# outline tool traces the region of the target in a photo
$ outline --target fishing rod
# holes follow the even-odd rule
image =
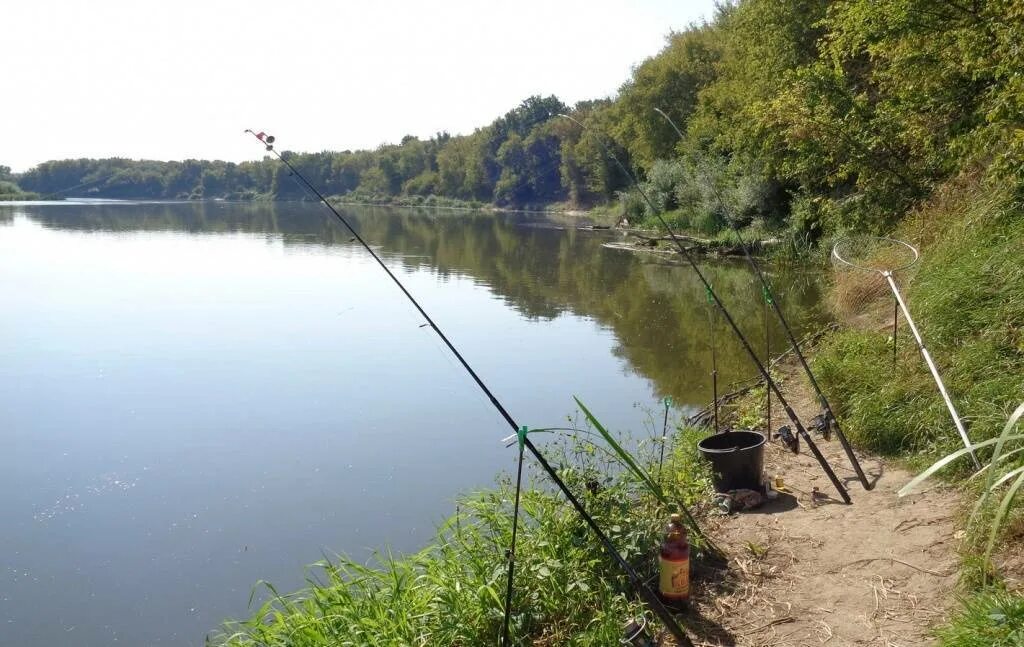
[[[121,171],[121,168],[96,179],[90,180],[71,186],[51,192],[40,193],[40,200],[46,200],[54,197],[58,197],[62,194],[90,185],[99,183],[108,180]]]
[[[415,298],[381,258],[340,212],[282,155],[274,148],[275,136],[246,129],[246,133],[250,134],[264,145],[266,150],[271,153],[286,166],[302,187],[318,199],[355,238],[401,291],[456,358],[501,416],[518,435],[521,449],[528,450],[592,531],[608,554],[626,575],[632,585],[682,647],[694,647],[692,642],[666,607],[635,570],[622,556],[608,537],[601,529],[528,436],[528,429],[519,425],[490,389]],[[505,616],[501,644],[506,647],[510,644],[508,629],[511,595],[515,559],[514,545],[507,553],[508,565],[507,577],[508,587],[504,612]],[[517,529],[517,514],[513,523],[513,538]],[[517,477],[521,479],[521,461]]]
[[[714,301],[710,289],[706,289],[709,306],[709,329],[712,363],[712,379],[713,401],[712,405],[713,409],[713,416],[714,430],[717,434],[720,430],[719,415],[718,367],[717,356],[717,345],[715,332],[716,324]]]
[[[762,307],[764,318],[765,356],[765,362],[770,371],[772,361],[771,350],[770,325],[768,306],[769,302],[775,300],[762,285],[763,289],[762,297],[764,302]],[[770,389],[766,389],[766,422],[769,432],[771,429],[771,393]]]
[[[810,382],[825,412],[826,419],[824,422],[826,426],[833,425],[837,436],[858,478],[865,490],[871,491],[874,486],[867,478],[825,395],[818,383],[779,305],[771,287],[745,241],[734,218],[728,219],[749,264],[762,285],[765,299],[774,311],[785,332],[790,345]],[[659,108],[653,109],[666,120],[681,138],[685,137],[673,120]],[[712,182],[712,187],[720,204],[725,209],[729,209]],[[770,411],[770,392],[769,394],[769,413]]]
[[[849,494],[798,418],[795,412],[785,398],[777,384],[752,347],[697,264],[692,255],[665,220],[658,209],[633,175],[611,151],[598,139],[600,144],[605,152],[626,176],[647,204],[682,255],[694,271],[719,310],[756,366],[769,387],[775,394],[778,401],[796,428],[798,436],[802,437],[829,479],[846,504],[852,503]],[[571,116],[560,114],[585,130],[586,126]]]

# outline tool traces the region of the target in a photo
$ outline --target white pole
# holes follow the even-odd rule
[[[955,425],[966,447],[970,448],[972,444],[951,399],[946,390],[945,386],[914,322],[906,305],[903,300],[890,271],[882,271],[881,273],[886,279],[902,311],[924,359],[937,385],[941,395],[953,419]],[[982,465],[972,449],[970,452],[975,468],[980,469]]]

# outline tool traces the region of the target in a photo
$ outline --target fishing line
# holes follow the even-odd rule
[[[864,489],[870,491],[875,487],[867,478],[823,391],[819,385],[780,307],[770,286],[759,265],[753,257],[747,244],[744,239],[734,218],[729,217],[728,220],[749,264],[762,285],[765,299],[775,312],[778,319],[796,356],[813,388],[825,412],[825,430],[833,427],[844,451]],[[654,108],[655,112],[664,117],[680,137],[685,137],[672,119],[660,109]],[[728,208],[713,182],[709,182],[722,208]],[[788,406],[780,397],[780,402],[789,414]],[[817,455],[817,449],[811,444],[812,450]],[[770,388],[769,390],[769,411],[770,415]],[[766,343],[768,338],[766,329]]]
[[[762,364],[757,354],[715,292],[687,248],[682,243],[634,177],[614,154],[598,139],[606,155],[610,157],[630,181],[633,187],[642,197],[681,253],[710,294],[719,310],[732,329],[768,385],[774,392],[779,402],[796,428],[799,436],[803,438],[833,485],[846,504],[852,503],[849,494],[796,415],[773,378]],[[572,117],[562,114],[561,116],[575,123],[586,131],[586,126]]]
[[[456,358],[501,416],[517,434],[522,433],[522,447],[530,452],[598,539],[602,546],[627,576],[632,585],[651,608],[682,647],[693,647],[693,643],[658,597],[643,580],[633,567],[627,562],[531,440],[524,427],[520,427],[514,419],[467,361],[403,284],[366,241],[323,195],[282,155],[273,146],[274,136],[246,129],[246,133],[250,134],[288,168],[294,178],[324,205],[364,248],[393,282],[401,291]],[[509,551],[507,580],[510,588],[514,575],[514,547]],[[508,626],[510,605],[506,602],[504,626]],[[503,633],[502,644],[506,647],[510,644],[507,633]],[[513,536],[516,531],[514,519]]]

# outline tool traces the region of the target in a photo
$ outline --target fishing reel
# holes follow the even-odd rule
[[[773,436],[773,438],[781,441],[792,453],[797,454],[799,453],[799,437],[793,433],[792,429],[788,426],[781,426]]]
[[[832,430],[834,423],[833,417],[826,411],[815,416],[810,422],[810,430],[820,435],[825,441],[831,441]]]
[[[262,131],[258,133],[255,132],[250,129],[246,129],[245,133],[246,132],[251,134],[265,144],[266,151],[273,151],[273,143],[275,142],[275,138],[273,135],[269,135]]]

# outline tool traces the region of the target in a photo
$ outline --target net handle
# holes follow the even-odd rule
[[[839,252],[839,248],[841,244],[852,239],[848,237],[841,239],[834,244],[832,250],[832,256],[839,262],[850,267],[860,270],[877,272],[884,275],[908,269],[919,261],[920,254],[916,247],[904,241],[897,239],[885,237],[876,237],[872,236],[871,239],[881,241],[885,241],[899,245],[909,249],[913,256],[912,260],[905,264],[897,267],[886,270],[882,270],[872,267],[866,267],[858,265],[847,260],[842,257]]]

